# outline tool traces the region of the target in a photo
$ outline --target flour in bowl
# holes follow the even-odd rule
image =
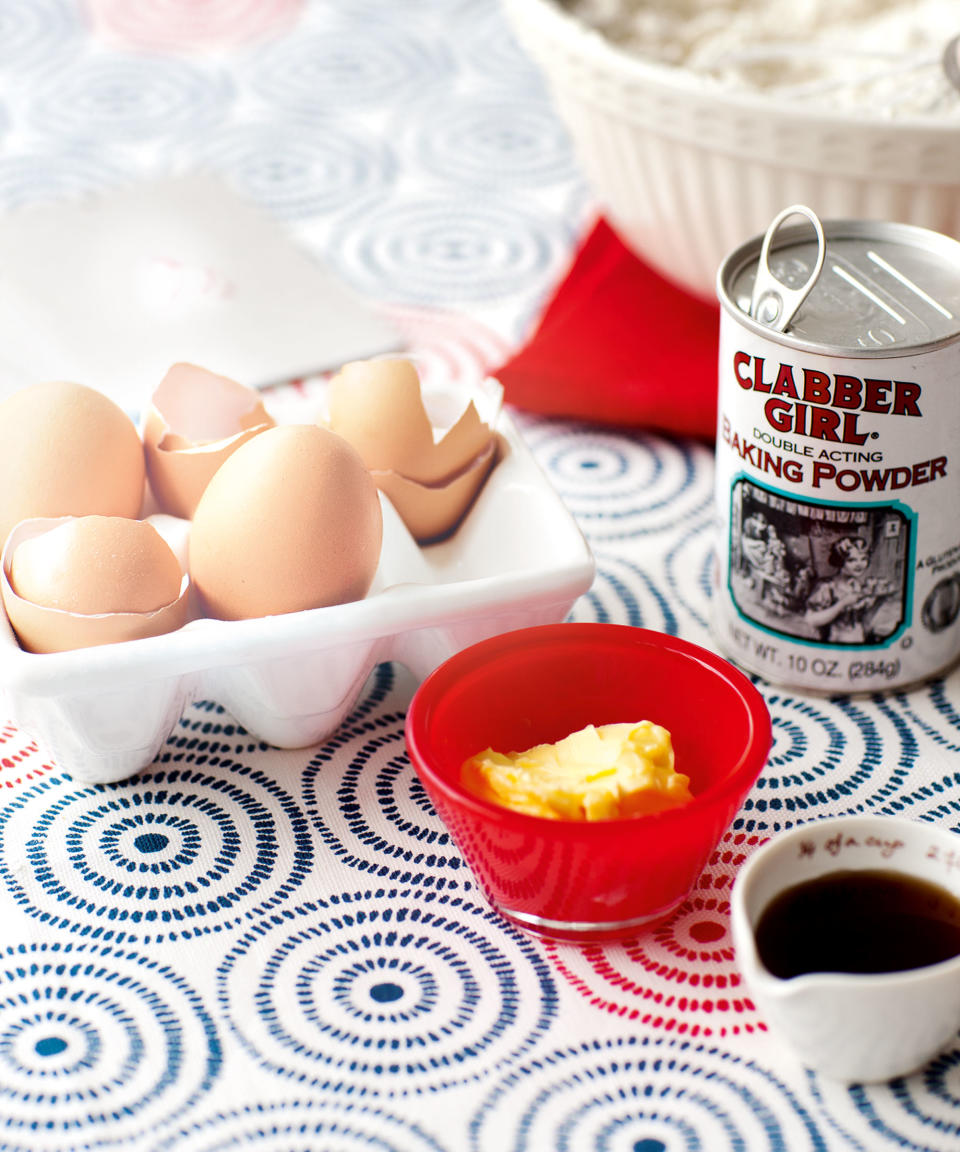
[[[642,57],[693,72],[729,90],[763,91],[773,96],[805,100],[809,105],[872,112],[881,117],[929,115],[960,117],[960,93],[947,82],[940,59],[948,39],[960,31],[960,7],[955,0],[676,0],[668,5],[649,0],[561,0],[567,10],[615,44]]]

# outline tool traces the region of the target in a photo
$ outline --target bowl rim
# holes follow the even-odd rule
[[[705,83],[705,77],[692,70],[645,57],[612,41],[555,0],[502,0],[504,7],[518,25],[524,23],[535,24],[541,43],[553,41],[571,55],[616,76],[619,81],[637,87],[659,87],[712,107],[719,101],[733,108],[772,120],[777,119],[811,126],[842,127],[887,135],[924,133],[935,139],[946,138],[955,139],[960,125],[956,119],[929,114],[905,114],[890,118],[856,113],[847,108],[824,105],[809,107],[788,98],[778,99],[773,92],[755,91]]]
[[[634,828],[650,822],[668,826],[689,821],[690,814],[722,807],[738,794],[746,794],[761,773],[772,745],[772,723],[766,701],[750,678],[719,654],[678,636],[636,626],[601,622],[563,622],[528,626],[489,637],[458,651],[437,667],[418,687],[407,710],[404,732],[409,759],[422,782],[458,806],[481,818],[528,822],[530,829],[575,830],[577,835],[603,837],[612,828]],[[443,776],[434,766],[428,751],[425,729],[425,715],[439,688],[447,681],[454,681],[462,663],[485,653],[501,655],[526,646],[534,635],[548,641],[590,636],[604,638],[617,645],[623,642],[667,649],[700,663],[733,687],[743,701],[750,727],[744,751],[724,778],[693,796],[692,800],[680,807],[649,814],[592,821],[565,821],[519,812],[477,796]]]

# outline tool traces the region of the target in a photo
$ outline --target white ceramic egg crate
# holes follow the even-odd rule
[[[453,653],[488,636],[516,628],[562,620],[593,581],[595,562],[578,526],[538,466],[509,415],[501,409],[494,419],[500,442],[500,457],[456,532],[440,542],[422,547],[415,541],[388,499],[381,495],[383,542],[374,584],[363,600],[299,612],[232,621],[195,617],[177,631],[155,637],[62,652],[38,654],[22,651],[4,613],[0,622],[0,699],[7,715],[75,780],[103,784],[130,776],[153,761],[192,700],[215,700],[255,737],[280,748],[306,747],[329,738],[351,711],[372,669],[382,661],[398,661],[421,679]],[[161,514],[150,518],[185,565],[190,522]],[[447,402],[465,404],[464,389],[446,389]]]

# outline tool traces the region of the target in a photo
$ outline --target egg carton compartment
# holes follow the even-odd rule
[[[176,632],[123,643],[48,654],[22,651],[4,613],[0,622],[0,694],[9,716],[76,780],[101,784],[127,778],[153,761],[191,700],[214,699],[254,736],[279,747],[305,747],[327,739],[352,709],[369,674],[380,661],[398,661],[421,679],[456,651],[486,637],[520,627],[563,620],[575,602],[592,584],[596,564],[579,527],[537,464],[507,412],[499,412],[500,458],[462,523],[447,540],[424,547],[416,543],[386,497],[381,497],[384,531],[380,562],[370,591],[364,600],[301,612],[235,621],[194,618]],[[167,517],[162,531],[183,556],[190,524]]]

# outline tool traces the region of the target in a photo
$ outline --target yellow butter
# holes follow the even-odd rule
[[[489,748],[468,759],[461,768],[462,785],[476,795],[516,811],[547,818],[579,821],[611,819],[645,814],[679,806],[691,800],[688,777],[675,771],[670,732],[648,721],[584,727],[554,744],[540,744],[523,752],[499,753]]]

